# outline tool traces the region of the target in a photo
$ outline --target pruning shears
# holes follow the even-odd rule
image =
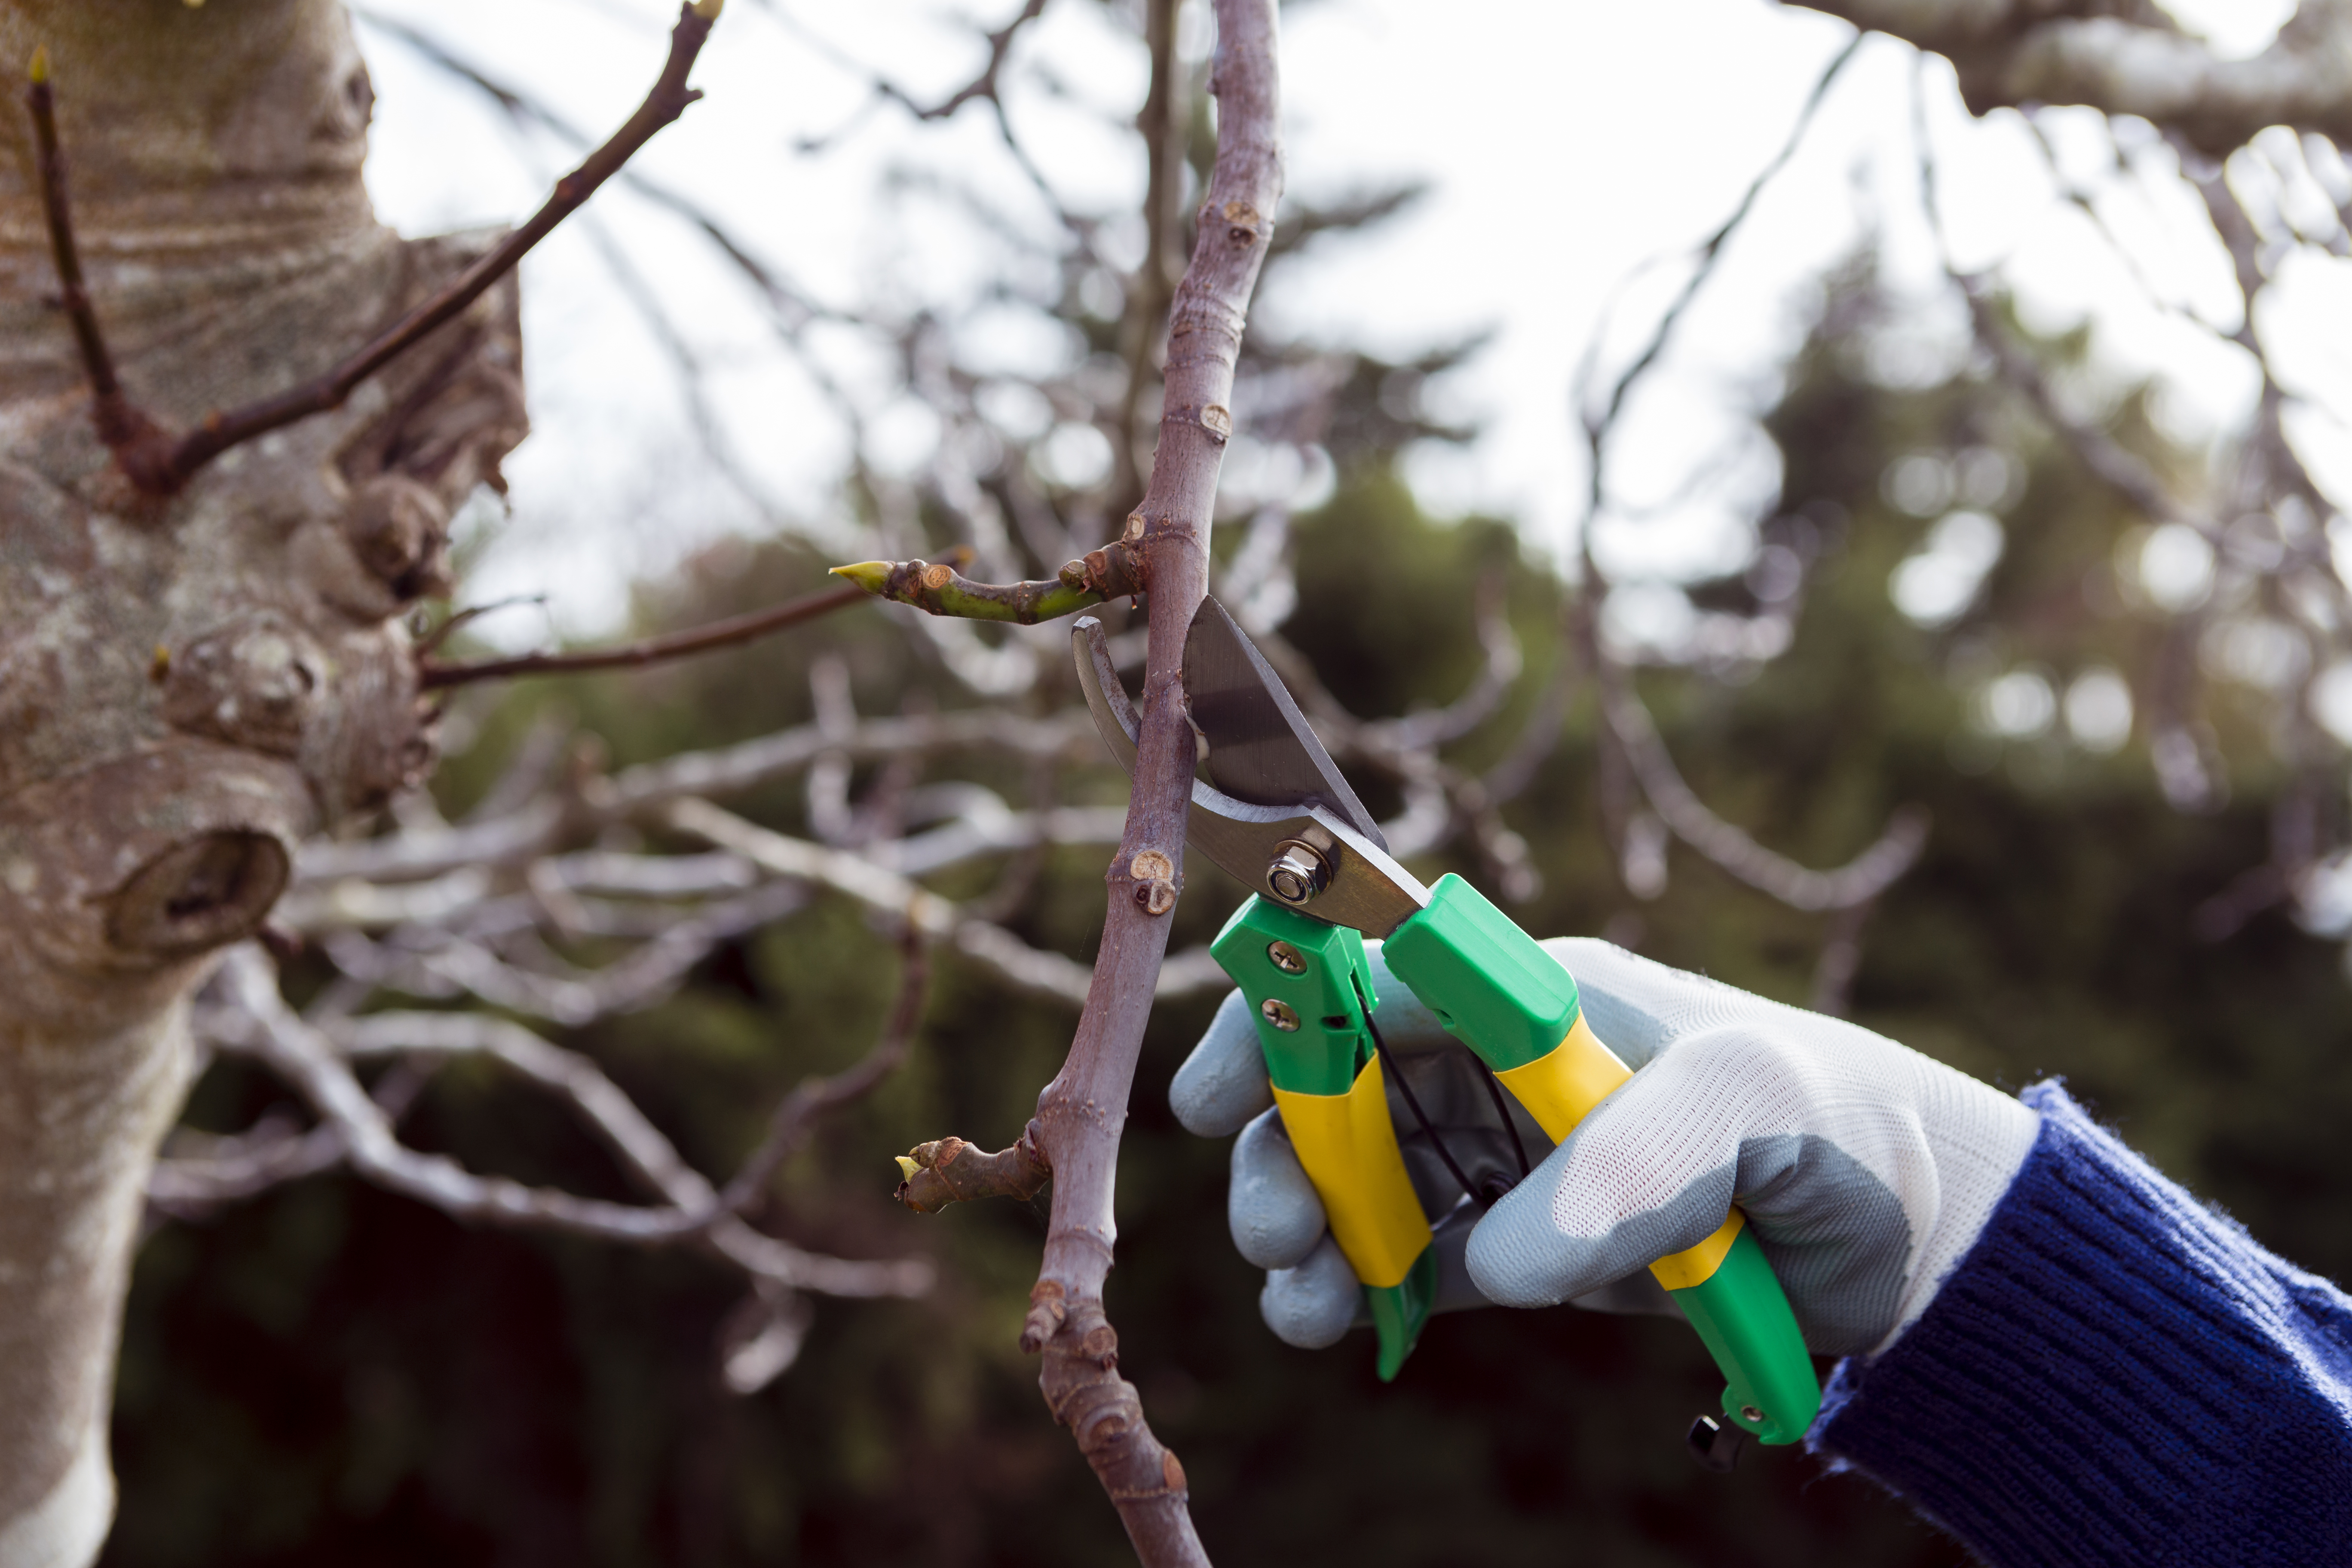
[[[1434,1306],[1438,1271],[1431,1226],[1408,1176],[1391,1114],[1363,938],[1381,938],[1386,964],[1558,1143],[1631,1073],[1584,1019],[1574,978],[1533,939],[1457,874],[1425,888],[1390,856],[1380,831],[1259,650],[1214,598],[1205,598],[1188,632],[1183,672],[1192,723],[1206,742],[1188,815],[1188,843],[1254,890],[1215,939],[1211,951],[1250,1003],[1284,1128],[1326,1209],[1330,1232],[1364,1288],[1383,1381],[1394,1378]],[[1772,1445],[1796,1442],[1818,1413],[1821,1388],[1789,1302],[1738,1207],[1706,1241],[1650,1265],[1727,1377],[1723,1413],[1732,1426]],[[1131,775],[1139,725],[1094,616],[1075,623],[1073,647],[1081,684],[1099,732]],[[1706,1416],[1691,1435],[1703,1458],[1725,1467],[1738,1436]]]

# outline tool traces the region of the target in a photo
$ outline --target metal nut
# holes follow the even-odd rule
[[[1760,1426],[1767,1420],[1766,1413],[1754,1405],[1742,1405],[1741,1412],[1742,1418],[1751,1424]]]
[[[1260,1013],[1276,1029],[1285,1032],[1295,1032],[1300,1027],[1298,1016],[1293,1008],[1277,999],[1268,998],[1261,1004]]]
[[[1276,899],[1294,907],[1308,902],[1329,884],[1329,863],[1318,850],[1302,841],[1293,839],[1282,842],[1266,873],[1268,887]]]
[[[1299,975],[1306,973],[1307,966],[1306,960],[1292,944],[1279,940],[1269,944],[1267,951],[1269,959],[1276,968],[1287,974]]]

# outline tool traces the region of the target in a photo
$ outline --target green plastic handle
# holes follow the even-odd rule
[[[1743,1227],[1716,1273],[1698,1284],[1671,1292],[1727,1381],[1721,1401],[1727,1417],[1769,1446],[1798,1442],[1818,1413],[1822,1395],[1814,1368],[1785,1296],[1751,1230]]]
[[[1392,931],[1382,949],[1386,963],[1454,1035],[1482,1058],[1557,1142],[1564,1140],[1588,1111],[1631,1074],[1584,1023],[1575,981],[1540,945],[1458,876],[1447,875],[1433,889],[1430,905]],[[1652,1266],[1699,1333],[1727,1380],[1724,1412],[1737,1426],[1769,1444],[1794,1443],[1819,1412],[1818,1377],[1786,1297],[1739,1211],[1733,1210],[1724,1228],[1699,1247]]]
[[[1250,1004],[1285,1130],[1324,1206],[1330,1231],[1361,1283],[1378,1341],[1377,1372],[1382,1381],[1393,1380],[1424,1325],[1435,1300],[1438,1272],[1429,1224],[1402,1163],[1365,1013],[1371,988],[1360,936],[1254,897],[1236,912],[1212,945],[1212,952]]]

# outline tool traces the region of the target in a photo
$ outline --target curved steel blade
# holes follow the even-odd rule
[[[1301,912],[1381,938],[1428,903],[1428,890],[1355,826],[1322,805],[1305,803],[1259,805],[1238,800],[1197,779],[1192,783],[1187,826],[1188,843],[1253,890],[1278,900],[1266,872],[1285,844],[1305,842],[1317,849],[1331,867],[1331,881]],[[1132,774],[1140,722],[1113,666],[1100,621],[1086,616],[1073,625],[1073,649],[1080,683],[1097,730],[1122,769]]]
[[[1384,837],[1298,709],[1283,681],[1220,602],[1205,596],[1192,621],[1186,641],[1183,678],[1193,723],[1210,743],[1206,767],[1210,781],[1224,795],[1255,805],[1290,806],[1312,802],[1324,805],[1367,839],[1385,848]]]

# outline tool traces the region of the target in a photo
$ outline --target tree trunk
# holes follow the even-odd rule
[[[296,839],[423,777],[435,752],[402,613],[446,584],[446,518],[523,434],[515,295],[501,286],[335,410],[226,455],[167,498],[140,493],[100,441],[45,226],[31,123],[14,104],[0,113],[0,1568],[73,1568],[96,1555],[112,1509],[105,1434],[113,1359],[145,1174],[187,1087],[186,1002],[216,951],[257,930],[284,882]],[[88,291],[132,405],[175,431],[327,368],[483,247],[481,238],[404,242],[374,223],[359,176],[372,94],[340,0],[0,0],[0,71],[21,82],[37,47],[47,48]]]

